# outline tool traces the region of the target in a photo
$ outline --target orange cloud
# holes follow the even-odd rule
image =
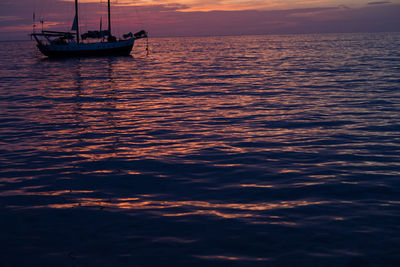
[[[169,6],[167,5],[175,6],[179,6],[179,11],[189,12],[200,11],[204,12],[209,11],[231,11],[254,10],[277,10],[292,9],[305,8],[322,7],[347,5],[360,7],[359,6],[367,2],[363,0],[355,0],[349,1],[339,0],[289,0],[285,1],[271,0],[137,0],[119,0],[117,1],[112,1],[112,4],[118,6]],[[99,0],[81,0],[80,3],[99,3]],[[63,1],[72,2],[75,0],[64,0]],[[102,1],[106,3],[106,0]]]
[[[271,34],[332,32],[385,31],[399,31],[399,12],[400,0],[369,2],[372,0],[336,0],[289,0],[285,1],[269,0],[136,0],[111,0],[113,4],[112,9],[113,26],[114,34],[118,36],[124,33],[141,29],[149,31],[151,36],[193,36],[216,35]],[[0,39],[24,39],[32,30],[32,7],[28,4],[32,0],[20,0],[0,2],[0,30],[3,34]],[[40,18],[45,20],[44,29],[51,30],[69,30],[72,24],[74,9],[74,0],[40,0],[46,3],[36,10],[36,24]],[[82,32],[99,28],[100,17],[102,18],[103,26],[107,25],[106,12],[106,0],[80,0],[81,14],[80,26]],[[37,29],[42,27],[38,24]]]

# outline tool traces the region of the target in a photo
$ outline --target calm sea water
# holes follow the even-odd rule
[[[144,41],[138,41],[132,57],[48,59],[41,56],[32,42],[0,43],[0,256],[3,266],[334,266],[400,266],[400,33],[378,34],[360,34],[178,38],[149,39],[150,54],[146,56]]]

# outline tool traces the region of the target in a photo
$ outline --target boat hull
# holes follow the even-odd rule
[[[114,42],[83,43],[77,44],[76,43],[60,45],[44,45],[40,43],[38,45],[39,50],[45,55],[49,57],[85,57],[108,56],[129,56],[133,47],[136,38],[132,38],[132,39]]]

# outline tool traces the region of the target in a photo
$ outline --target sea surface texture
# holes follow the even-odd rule
[[[145,40],[138,40],[131,57],[47,59],[38,52],[33,42],[0,42],[0,266],[400,266],[400,33],[348,34],[179,38],[149,38],[149,55],[145,55]]]

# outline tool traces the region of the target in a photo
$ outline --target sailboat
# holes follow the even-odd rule
[[[49,57],[79,57],[102,56],[126,56],[130,55],[134,44],[137,39],[147,38],[147,31],[142,30],[134,34],[130,33],[123,35],[123,38],[119,39],[112,35],[111,28],[111,15],[110,0],[108,0],[108,30],[104,30],[96,31],[90,31],[81,35],[79,31],[78,0],[75,0],[75,16],[71,32],[47,31],[42,29],[42,31],[37,33],[35,31],[30,35],[37,41],[37,46],[41,53]],[[86,41],[91,39],[96,39],[96,41]]]

